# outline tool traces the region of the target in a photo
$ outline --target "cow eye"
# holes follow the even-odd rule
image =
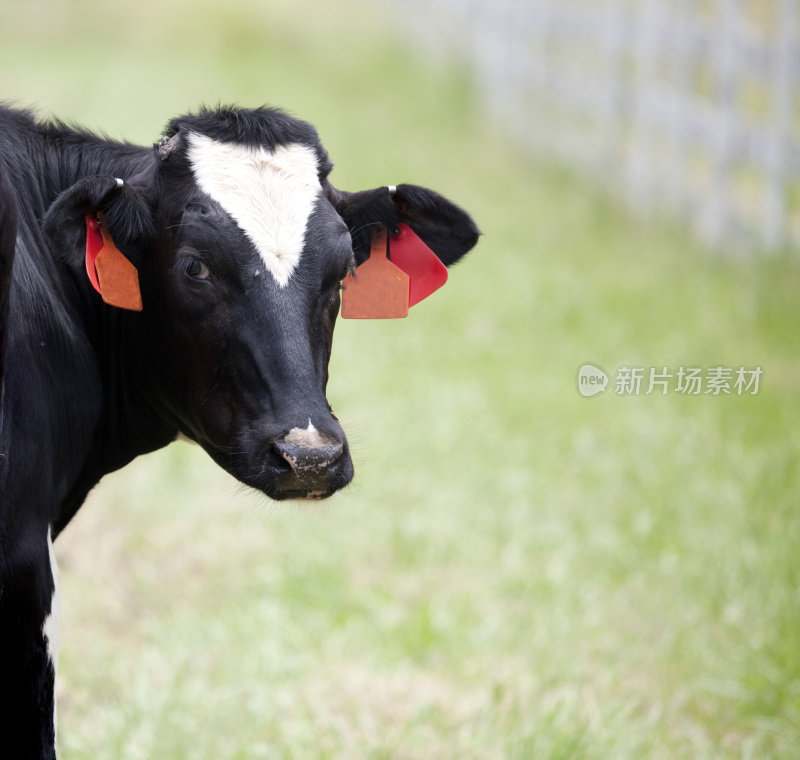
[[[184,268],[185,274],[192,279],[205,280],[209,279],[211,274],[209,267],[202,261],[196,258],[188,258],[185,263]]]

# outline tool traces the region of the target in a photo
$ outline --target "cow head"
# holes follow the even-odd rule
[[[143,349],[149,406],[179,432],[200,444],[221,466],[243,482],[276,499],[326,497],[350,482],[354,470],[345,436],[325,397],[328,366],[343,277],[369,254],[370,230],[377,224],[392,229],[402,222],[407,224],[450,266],[475,244],[479,233],[467,213],[434,192],[409,184],[354,193],[337,191],[328,180],[332,165],[313,127],[275,110],[218,109],[175,119],[139,173],[118,183],[112,175],[86,178],[59,196],[48,213],[45,225],[51,237],[64,239],[65,227],[80,228],[83,214],[102,211],[114,242],[138,267],[144,312],[125,316]]]

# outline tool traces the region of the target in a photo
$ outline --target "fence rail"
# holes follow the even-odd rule
[[[432,55],[454,55],[466,62],[473,74],[482,103],[521,145],[574,165],[625,198],[633,209],[644,212],[665,211],[686,220],[707,244],[753,251],[800,247],[800,0],[408,0],[391,6],[415,41]]]

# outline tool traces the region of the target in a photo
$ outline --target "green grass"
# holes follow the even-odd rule
[[[139,4],[110,7],[28,1],[0,9],[0,94],[129,139],[153,142],[169,117],[205,102],[276,103],[316,123],[337,165],[333,182],[349,190],[413,180],[451,195],[474,213],[486,236],[443,291],[398,322],[339,322],[328,395],[351,437],[358,477],[347,492],[319,506],[277,506],[236,486],[200,451],[179,443],[104,480],[57,545],[64,595],[59,735],[63,757],[179,758],[447,758],[490,759],[792,758],[800,745],[800,305],[800,266],[786,255],[750,262],[707,255],[674,227],[635,223],[568,174],[524,156],[486,122],[459,73],[427,68],[389,37],[390,27],[368,5],[273,2]],[[614,373],[619,366],[762,366],[764,373],[758,396],[579,396],[575,373],[588,360]]]

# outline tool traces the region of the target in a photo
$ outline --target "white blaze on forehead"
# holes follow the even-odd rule
[[[281,287],[286,285],[299,262],[304,245],[306,226],[321,188],[318,176],[317,154],[312,147],[301,144],[280,145],[273,150],[218,141],[206,136],[193,133],[188,136],[189,148],[188,154],[195,179],[200,189],[216,201],[231,216],[257,249],[267,269]]]

